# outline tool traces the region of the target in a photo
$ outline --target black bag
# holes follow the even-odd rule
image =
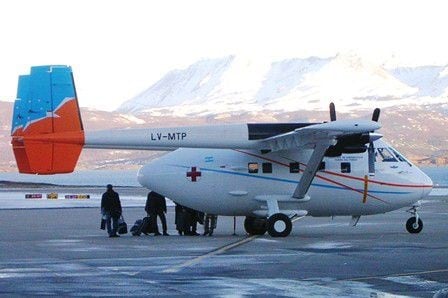
[[[158,233],[158,231],[155,220],[157,218],[150,216],[149,217],[145,217],[143,220],[143,224],[144,226],[142,230],[142,232],[147,233],[145,234],[154,233]]]
[[[105,230],[106,226],[106,220],[102,218],[101,219],[100,228],[101,230]]]
[[[118,234],[126,234],[128,231],[127,225],[125,221],[124,220],[123,216],[121,216],[119,220],[118,227]]]
[[[153,221],[151,217],[146,217],[142,219],[144,220],[137,220],[131,230],[133,236],[140,236],[141,234],[142,233],[147,234],[156,232],[155,231]]]
[[[139,229],[140,231],[140,227],[143,221],[144,220],[138,219],[140,220],[136,220],[136,221],[132,227],[131,226],[130,232],[131,232],[133,236],[139,236],[140,234]]]

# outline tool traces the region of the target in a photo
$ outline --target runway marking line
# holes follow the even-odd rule
[[[187,261],[181,264],[166,269],[161,272],[164,273],[177,273],[183,269],[194,265],[209,257],[221,254],[226,252],[229,250],[242,245],[251,241],[259,237],[261,235],[253,235],[221,247],[202,255]],[[304,218],[305,216],[297,217],[292,220],[293,223],[298,220]]]
[[[361,281],[373,279],[378,279],[390,277],[410,276],[418,275],[423,274],[439,273],[448,272],[448,268],[444,269],[432,270],[425,271],[421,271],[405,273],[399,273],[387,275],[373,276],[362,277],[345,279],[339,279],[339,281]]]

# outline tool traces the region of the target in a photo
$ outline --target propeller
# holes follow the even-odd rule
[[[336,116],[335,105],[332,101],[329,106],[330,114],[330,120],[332,121],[336,121]]]
[[[382,137],[381,136],[380,134],[377,134],[372,131],[367,135],[363,137],[368,137],[369,146],[367,152],[368,150],[368,169],[370,177],[375,175],[375,154],[374,141]],[[331,121],[337,121],[335,105],[332,101],[329,106],[330,118]],[[379,108],[375,108],[372,115],[372,121],[378,122],[380,114],[380,110]]]
[[[368,154],[368,164],[369,174],[370,176],[374,176],[375,174],[375,151],[374,144],[372,138],[371,139],[369,143]],[[378,122],[380,114],[380,110],[379,108],[375,108],[373,113],[372,116],[372,121]]]
[[[380,110],[379,108],[375,108],[375,109],[372,116],[372,121],[378,122],[378,121],[380,114]]]

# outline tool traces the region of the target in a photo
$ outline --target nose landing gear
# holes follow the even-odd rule
[[[411,213],[413,216],[408,219],[406,223],[406,228],[409,233],[414,234],[419,233],[422,231],[423,227],[423,223],[419,216],[418,212],[417,211],[419,207],[420,209],[420,204],[414,204],[407,212]]]

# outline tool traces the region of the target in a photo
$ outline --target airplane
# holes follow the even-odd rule
[[[273,237],[287,237],[291,232],[293,219],[308,216],[318,217],[351,216],[354,227],[362,216],[384,213],[406,207],[411,214],[406,223],[408,233],[419,233],[424,225],[418,213],[419,203],[432,189],[433,184],[430,178],[395,149],[381,139],[382,135],[376,132],[381,126],[378,122],[381,110],[375,109],[371,120],[337,120],[335,106],[330,103],[330,121],[318,123],[255,123],[220,125],[90,131],[84,131],[71,67],[62,65],[31,66],[30,74],[19,76],[17,97],[14,106],[11,136],[11,141],[19,173],[46,174],[68,173],[74,171],[79,156],[83,148],[139,150],[162,150],[170,152],[144,166],[139,170],[137,179],[142,186],[159,193],[182,205],[211,214],[233,216],[245,216],[244,225],[247,234],[262,235],[266,233]]]

